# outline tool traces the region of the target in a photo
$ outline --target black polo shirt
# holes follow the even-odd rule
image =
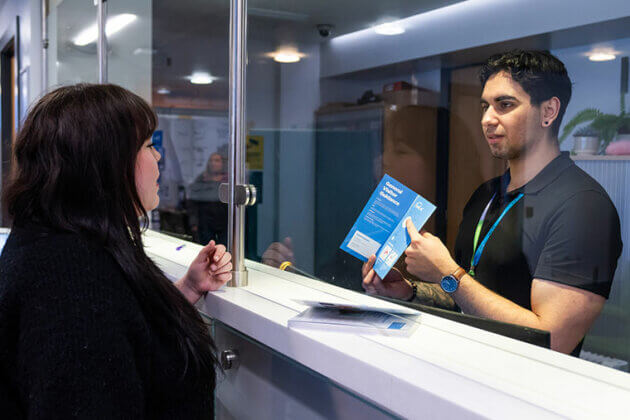
[[[491,290],[525,308],[531,310],[531,285],[534,278],[552,281],[587,290],[608,298],[613,278],[622,247],[619,216],[607,193],[593,178],[576,166],[567,153],[563,153],[545,167],[537,176],[520,189],[510,192],[506,191],[510,178],[509,170],[502,176],[482,184],[473,194],[465,208],[455,247],[455,258],[458,264],[469,271],[471,261],[474,232],[483,211],[493,194],[497,193],[490,208],[479,239],[479,243],[511,200],[521,192],[525,195],[508,211],[488,241],[475,272],[475,279]]]

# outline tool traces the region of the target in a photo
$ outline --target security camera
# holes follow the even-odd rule
[[[317,24],[316,27],[320,36],[323,38],[327,38],[328,37],[332,34],[334,29],[334,25],[330,24]]]

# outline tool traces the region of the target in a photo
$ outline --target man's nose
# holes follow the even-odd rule
[[[497,125],[498,123],[494,110],[492,107],[488,107],[484,113],[483,113],[481,121],[482,127],[485,127],[491,125]]]

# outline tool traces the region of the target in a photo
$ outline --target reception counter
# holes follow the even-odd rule
[[[352,302],[384,305],[378,299],[248,261],[249,285],[242,288],[224,288],[208,295],[199,305],[199,310],[212,321],[218,351],[223,352],[226,370],[219,374],[216,397],[217,418],[462,418],[627,418],[627,403],[630,399],[630,375],[545,349],[425,313],[420,312],[412,332],[406,336],[383,333],[355,333],[323,329],[288,328],[287,321],[306,308],[298,299],[325,300],[342,298]],[[150,231],[145,234],[146,251],[172,279],[180,278],[201,247]]]

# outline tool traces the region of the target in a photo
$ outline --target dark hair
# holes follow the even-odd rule
[[[491,56],[482,67],[480,73],[480,80],[483,88],[490,77],[497,73],[504,71],[508,73],[514,81],[518,83],[531,98],[531,104],[536,106],[553,97],[557,97],[560,101],[560,107],[558,115],[552,126],[553,134],[557,136],[567,106],[571,97],[572,85],[564,64],[557,58],[547,51],[534,51],[515,50]]]
[[[61,231],[77,233],[103,246],[119,265],[144,312],[148,321],[161,332],[171,335],[179,345],[185,358],[185,371],[191,364],[202,374],[213,374],[216,363],[213,343],[206,326],[198,313],[146,254],[143,247],[139,213],[144,221],[142,229],[146,229],[147,215],[141,203],[135,184],[135,163],[137,155],[145,140],[151,136],[157,125],[157,115],[143,99],[123,88],[115,85],[78,84],[59,88],[47,94],[34,105],[16,139],[13,150],[14,166],[8,185],[3,194],[3,200],[16,224],[33,222]]]

